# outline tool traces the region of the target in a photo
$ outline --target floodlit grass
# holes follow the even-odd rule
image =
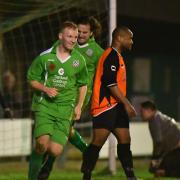
[[[79,169],[80,169],[81,162],[80,160],[76,160],[72,161],[68,160],[61,169],[58,165],[57,165],[52,172],[51,176],[48,180],[81,180],[82,174],[81,174]],[[14,162],[10,162],[12,163],[1,163],[0,166],[0,180],[27,180],[27,175],[28,163]],[[110,175],[107,170],[107,161],[99,161],[97,164],[96,169],[93,175],[93,180],[126,180],[126,179],[123,172],[119,165],[119,163],[117,163],[117,174],[115,175]],[[177,178],[155,178],[149,173],[147,169],[148,167],[148,160],[144,159],[136,159],[135,161],[134,159],[135,168],[135,172],[139,180],[156,180],[154,179],[161,180],[177,180]]]

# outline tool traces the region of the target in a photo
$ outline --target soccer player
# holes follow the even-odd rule
[[[148,122],[150,132],[153,142],[153,152],[149,170],[157,176],[159,176],[180,177],[180,127],[173,118],[170,117],[164,114],[157,109],[155,104],[153,101],[147,100],[149,101],[142,102],[141,105],[141,115],[143,120]]]
[[[76,46],[75,44],[75,49],[81,53],[85,59],[87,67],[88,73],[88,78],[87,91],[85,99],[83,105],[83,112],[85,111],[89,111],[88,106],[92,92],[93,80],[96,68],[97,63],[100,57],[104,50],[96,43],[95,38],[98,37],[101,31],[101,26],[99,22],[93,17],[82,17],[78,22],[78,38]],[[69,142],[82,152],[86,151],[87,145],[82,138],[76,129],[72,128],[70,134],[69,138]],[[39,174],[39,180],[46,180],[49,176],[50,172],[52,169],[55,158],[49,155],[48,159],[41,169],[41,170]],[[56,46],[59,42],[60,41],[56,42],[54,46]]]
[[[86,101],[85,99],[84,106],[85,106],[89,103],[89,99],[90,99],[92,93],[93,81],[98,61],[104,50],[96,43],[95,38],[98,37],[101,32],[101,26],[99,22],[92,16],[88,18],[81,18],[78,23],[78,42],[75,47],[85,58],[87,66],[88,72],[88,88],[86,96]]]
[[[97,159],[98,161],[99,152],[111,132],[114,134],[118,142],[117,151],[118,157],[122,165],[126,175],[129,180],[135,180],[136,178],[133,171],[133,167],[132,154],[130,148],[129,118],[130,117],[134,117],[136,114],[134,107],[130,103],[126,97],[126,69],[125,64],[123,58],[121,54],[124,49],[131,50],[133,42],[133,33],[126,27],[116,27],[112,34],[112,46],[105,50],[100,59],[97,66],[92,96],[91,113],[93,117],[93,134],[92,141],[83,155],[83,161],[82,165],[81,170],[83,174],[83,180],[91,180],[91,174],[95,166]]]
[[[35,114],[35,124],[34,135],[36,139],[36,144],[35,149],[32,153],[30,161],[29,174],[28,180],[37,180],[37,178],[43,159],[45,153],[48,153],[56,157],[62,153],[63,148],[66,143],[68,139],[70,128],[72,123],[72,119],[76,120],[80,119],[81,110],[87,89],[87,69],[85,61],[83,57],[77,50],[73,49],[77,41],[78,34],[78,30],[77,25],[71,22],[64,22],[59,33],[60,44],[58,46],[51,48],[44,52],[39,55],[33,62],[28,71],[28,75],[27,76],[31,86],[34,88],[34,92],[32,108]]]

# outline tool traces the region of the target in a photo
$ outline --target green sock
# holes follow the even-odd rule
[[[74,134],[70,137],[69,138],[69,142],[77,148],[82,152],[84,152],[86,150],[87,146],[87,145],[83,139],[82,138],[80,134],[74,129]]]
[[[49,155],[48,155],[46,160],[44,160],[44,162],[42,166],[41,165],[41,170],[40,170],[38,175],[38,179],[48,179],[48,177],[49,177],[53,167],[54,162],[56,158],[56,157]]]
[[[31,155],[29,165],[28,180],[37,180],[38,174],[41,167],[44,155],[43,154],[39,154],[34,150],[33,150]]]
[[[51,171],[56,158],[56,157],[49,155],[48,154],[48,159],[47,160],[43,166],[43,169],[46,169],[47,168]]]

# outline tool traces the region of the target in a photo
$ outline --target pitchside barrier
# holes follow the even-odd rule
[[[25,156],[29,155],[31,151],[32,133],[32,120],[30,119],[12,119],[14,120],[6,119],[0,119],[0,157],[8,157],[21,156]]]
[[[30,119],[15,119],[11,120],[5,119],[1,119],[0,122],[0,157],[26,156],[30,154],[31,150],[32,140],[32,120]],[[133,154],[133,156],[147,156],[151,154],[152,152],[152,141],[149,132],[147,123],[140,122],[134,123],[134,122],[130,124],[131,142],[131,147]],[[109,139],[104,145],[100,153],[100,158],[106,158],[110,156],[109,153],[113,153],[113,151],[116,155],[116,146],[117,142],[113,136],[112,135]],[[79,129],[87,128],[91,128],[93,123],[89,122],[87,123],[79,123],[74,126]]]

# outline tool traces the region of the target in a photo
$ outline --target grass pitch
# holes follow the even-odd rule
[[[56,165],[49,179],[50,180],[80,180],[82,179],[82,175],[80,171],[81,160],[67,160],[63,167]],[[0,180],[27,180],[27,176],[28,164],[29,163],[15,162],[7,163],[0,163]],[[126,180],[126,179],[122,170],[119,164],[119,162],[117,162],[117,171],[116,175],[110,175],[107,170],[107,161],[103,160],[99,161],[98,162],[96,168],[93,174],[92,180]],[[134,160],[135,172],[139,180],[179,180],[176,178],[154,178],[153,175],[148,172],[148,160],[146,159],[136,159]]]

